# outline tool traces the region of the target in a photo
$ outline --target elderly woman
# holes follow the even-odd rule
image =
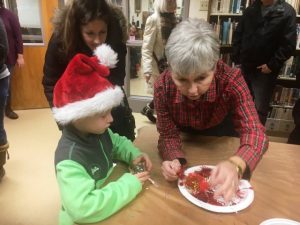
[[[155,81],[164,68],[164,65],[166,65],[166,60],[164,51],[166,43],[170,35],[173,28],[175,27],[176,23],[175,11],[177,6],[176,0],[155,0],[153,5],[154,7],[154,14],[153,14],[147,18],[143,39],[142,52],[142,62],[143,70],[147,85],[147,91],[149,94],[153,94],[153,85]],[[156,119],[154,115],[154,105],[152,100],[150,103],[145,106],[141,112],[144,115],[152,122],[155,123]]]
[[[219,59],[219,40],[209,24],[203,20],[189,19],[177,25],[173,30],[168,40],[165,50],[170,69],[161,74],[154,87],[154,102],[157,113],[157,127],[159,134],[158,148],[163,160],[162,167],[162,172],[166,180],[173,181],[177,179],[177,174],[182,164],[187,164],[182,148],[180,136],[180,131],[219,136],[228,135],[232,136],[237,132],[240,137],[240,145],[235,154],[230,157],[219,162],[213,170],[211,176],[211,185],[216,188],[215,195],[224,197],[225,201],[229,201],[236,193],[240,177],[249,178],[268,146],[268,141],[264,128],[260,122],[249,91],[239,69],[231,68]]]

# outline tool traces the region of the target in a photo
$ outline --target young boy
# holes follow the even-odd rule
[[[62,205],[59,220],[59,225],[71,225],[75,223],[81,224],[98,222],[110,216],[134,199],[142,189],[142,184],[148,179],[152,164],[148,156],[142,153],[126,138],[113,133],[109,128],[110,124],[113,120],[111,114],[111,109],[121,103],[123,94],[120,88],[111,84],[107,79],[109,68],[113,67],[117,61],[117,56],[109,46],[103,44],[95,50],[95,57],[90,57],[78,53],[70,62],[64,73],[54,88],[53,113],[56,121],[64,127],[62,135],[55,153],[55,162],[56,174],[60,192]],[[141,162],[145,163],[146,171],[135,174],[126,173],[116,181],[102,186],[113,170],[113,160],[121,160],[133,166]]]

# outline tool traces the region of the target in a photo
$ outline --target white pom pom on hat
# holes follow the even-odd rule
[[[117,57],[117,53],[115,52],[114,51],[110,46],[106,44],[101,44],[103,45],[98,46],[94,52],[94,54],[98,59],[100,63],[101,64],[105,65],[110,68],[115,68],[116,65],[118,61]]]

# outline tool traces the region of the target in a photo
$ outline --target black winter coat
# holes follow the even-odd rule
[[[233,53],[232,57],[234,62],[237,64],[241,64],[245,69],[254,70],[259,66],[266,63],[273,73],[277,74],[285,61],[292,56],[295,51],[297,35],[296,34],[296,13],[293,7],[283,0],[278,0],[269,12],[263,17],[261,10],[261,0],[256,0],[252,5],[245,9],[233,37]]]

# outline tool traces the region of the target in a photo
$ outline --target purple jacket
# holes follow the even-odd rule
[[[9,10],[5,8],[0,8],[0,16],[4,24],[6,30],[8,42],[9,50],[6,63],[8,66],[12,66],[16,64],[16,59],[17,61],[18,54],[23,54],[23,44],[20,24],[18,18],[14,13]]]

